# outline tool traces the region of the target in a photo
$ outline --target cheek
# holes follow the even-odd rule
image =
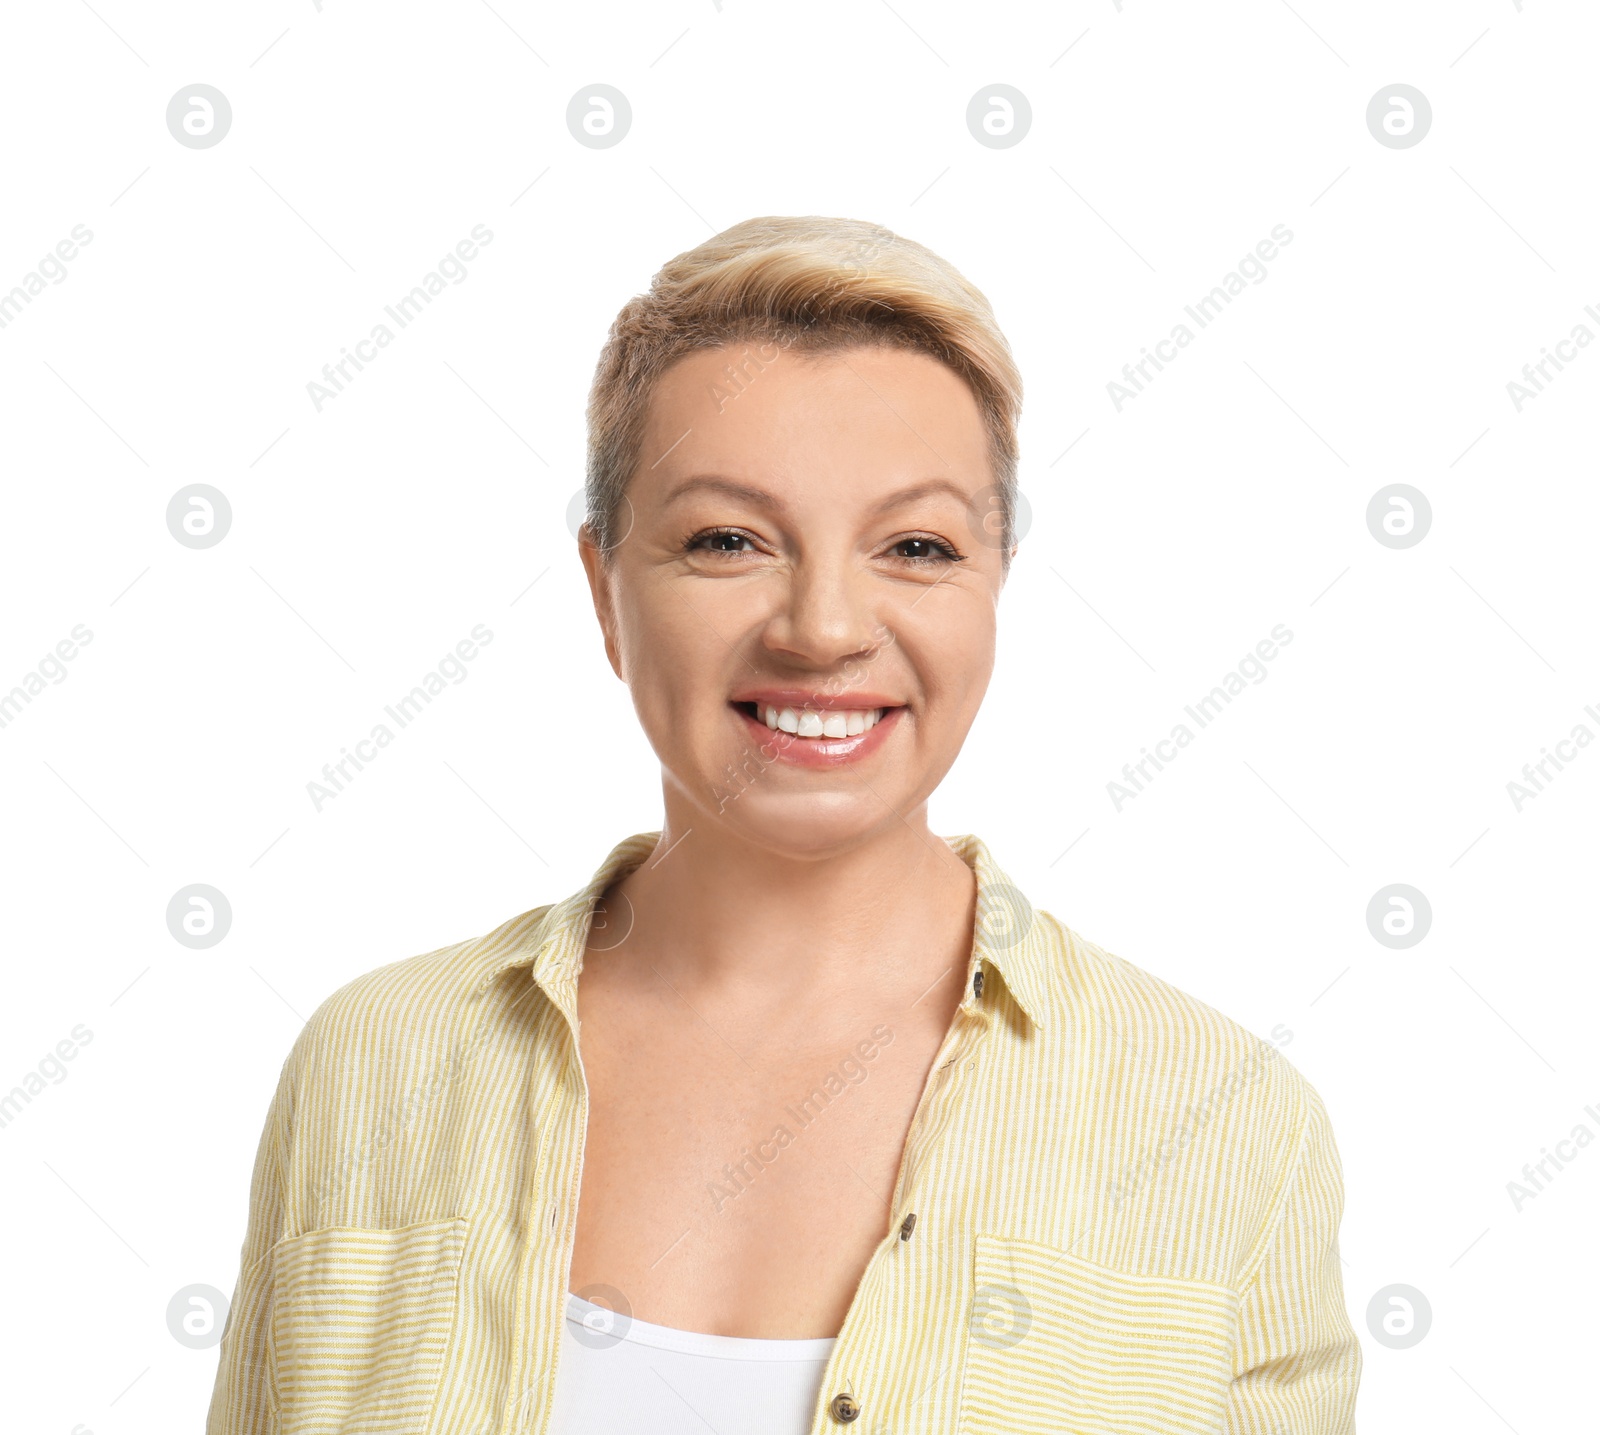
[[[718,635],[726,630],[716,614],[706,612],[704,603],[693,606],[674,590],[670,580],[647,577],[626,587],[618,602],[618,636],[623,673],[642,721],[658,726],[722,702],[726,669],[731,656],[729,644]]]
[[[930,624],[917,634],[913,660],[921,687],[928,696],[930,707],[942,718],[953,724],[970,722],[987,690],[995,659],[995,628],[991,612],[962,615],[964,620]]]

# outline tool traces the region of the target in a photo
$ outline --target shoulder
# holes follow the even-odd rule
[[[1040,913],[1051,952],[1054,1047],[1079,1077],[1079,1089],[1107,1119],[1131,1124],[1161,1163],[1164,1144],[1180,1150],[1201,1138],[1236,1176],[1244,1171],[1263,1184],[1258,1195],[1268,1203],[1294,1167],[1308,1137],[1325,1118],[1318,1092],[1281,1051],[1294,1034],[1281,1022],[1263,1037],[1209,1004],[1076,933],[1053,915]]]
[[[464,1030],[482,1009],[484,996],[495,974],[520,955],[549,909],[547,905],[512,917],[486,934],[375,967],[340,986],[319,1003],[298,1035],[287,1061],[301,1084],[322,1087],[353,1075],[370,1084],[422,1062],[431,1062],[460,1043]]]
[[[488,934],[376,967],[341,985],[317,1006],[297,1037],[284,1065],[271,1119],[276,1133],[285,1234],[332,1226],[392,1225],[406,1214],[421,1220],[436,1192],[419,1178],[419,1150],[451,1165],[462,1144],[481,1131],[480,1116],[512,1103],[515,1083],[504,1075],[524,1029],[503,1019],[534,986],[493,978],[523,955],[546,908],[504,922]]]

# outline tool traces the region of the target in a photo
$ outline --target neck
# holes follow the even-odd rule
[[[868,1000],[880,994],[922,991],[967,959],[977,887],[967,864],[927,826],[925,804],[840,853],[798,856],[768,849],[699,811],[681,810],[669,791],[661,839],[639,867],[611,887],[607,905],[615,913],[624,897],[631,908],[632,932],[615,954],[629,952],[686,995],[691,991],[779,1004],[803,995],[807,1007],[821,999]]]

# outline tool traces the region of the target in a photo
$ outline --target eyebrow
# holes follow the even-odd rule
[[[789,506],[783,498],[765,489],[718,475],[697,475],[684,480],[669,493],[664,501],[667,505],[696,492],[709,491],[780,514],[786,513]],[[971,498],[956,482],[939,476],[916,483],[888,495],[873,507],[872,514],[880,515],[926,497],[942,493],[955,498],[963,508],[970,506]]]

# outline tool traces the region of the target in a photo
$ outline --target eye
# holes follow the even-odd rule
[[[894,541],[887,550],[888,556],[909,567],[929,568],[966,560],[964,556],[946,541],[932,535],[912,535]],[[685,553],[702,552],[723,555],[747,555],[759,552],[759,540],[747,531],[730,527],[717,527],[699,531],[686,537],[682,546]]]
[[[928,535],[914,535],[896,540],[889,548],[890,555],[906,563],[918,566],[934,566],[946,563],[964,561],[965,556],[944,540]]]
[[[732,554],[752,552],[756,551],[754,538],[745,531],[732,528],[715,528],[701,531],[689,536],[684,543],[684,552],[701,551]]]

